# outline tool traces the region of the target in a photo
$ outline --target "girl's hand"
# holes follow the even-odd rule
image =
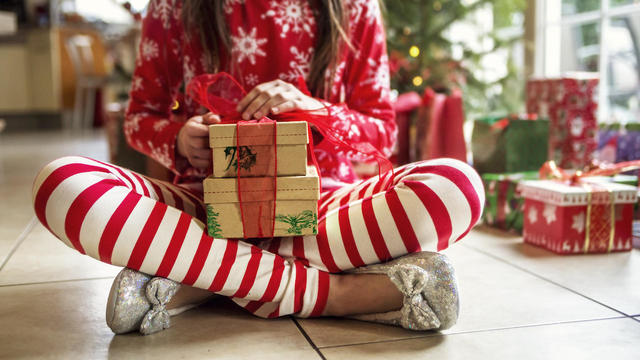
[[[281,80],[276,80],[258,85],[253,89],[239,102],[236,110],[241,113],[243,120],[258,119],[269,114],[275,115],[295,110],[313,110],[322,109],[324,105],[319,101],[311,97],[306,95],[293,85]]]
[[[219,115],[208,113],[202,116],[195,116],[189,119],[179,131],[177,139],[177,150],[179,154],[188,160],[193,167],[207,170],[212,164],[212,157],[211,150],[209,146],[209,132],[208,125],[220,123]]]

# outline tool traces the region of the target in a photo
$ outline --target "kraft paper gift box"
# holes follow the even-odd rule
[[[546,248],[559,254],[601,253],[623,251],[629,251],[632,247],[632,228],[633,208],[637,198],[637,187],[612,183],[568,185],[560,182],[548,180],[526,181],[521,183],[522,194],[525,199],[524,212],[524,228],[523,233],[525,242]]]
[[[318,173],[315,167],[309,165],[305,176],[284,176],[276,178],[275,223],[273,215],[273,177],[221,178],[209,177],[204,180],[204,201],[207,206],[208,231],[210,236],[217,238],[252,238],[271,237],[272,223],[274,226],[273,236],[288,236],[311,235],[317,234],[317,205],[320,194]],[[238,179],[240,183],[240,194],[242,201],[242,211],[244,215],[244,228],[238,193]]]
[[[475,121],[472,136],[473,166],[480,173],[509,173],[538,170],[547,159],[549,130],[549,121],[545,119],[528,120],[523,117],[487,117]]]
[[[297,121],[293,122],[276,122],[276,134],[277,174],[274,173],[276,158],[273,151],[274,137],[274,126],[270,123],[259,123],[241,124],[240,136],[237,140],[237,124],[218,124],[209,126],[209,140],[212,151],[214,177],[235,177],[237,173],[237,166],[241,167],[240,173],[242,177],[276,176],[286,176],[305,175],[307,164],[308,127],[306,121]]]

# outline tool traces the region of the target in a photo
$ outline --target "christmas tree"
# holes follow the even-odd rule
[[[447,92],[454,88],[462,89],[467,114],[482,115],[491,112],[516,112],[522,110],[524,81],[522,71],[515,66],[512,48],[518,42],[522,41],[524,12],[527,0],[402,0],[404,1],[385,1],[392,87],[400,92],[415,91],[421,92],[428,86],[439,92]],[[487,69],[491,68],[491,57],[497,54],[507,61],[497,71],[498,75],[487,76]]]

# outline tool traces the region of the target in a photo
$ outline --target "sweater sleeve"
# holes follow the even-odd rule
[[[125,138],[132,147],[157,161],[178,175],[182,173],[178,170],[185,168],[183,159],[176,154],[176,140],[183,123],[171,116],[171,109],[174,99],[172,94],[176,94],[182,77],[182,68],[178,61],[179,50],[177,37],[178,31],[178,25],[172,14],[172,8],[166,8],[168,1],[153,1],[149,5],[148,12],[142,23],[142,31],[138,54],[130,92],[130,99],[124,122],[124,128]]]
[[[332,114],[336,115],[335,126],[348,130],[350,142],[365,141],[370,143],[388,157],[391,153],[396,140],[397,132],[394,112],[390,97],[390,83],[386,39],[379,6],[377,0],[353,1],[349,6],[350,18],[350,38],[353,48],[346,55],[344,74],[341,82],[344,86],[344,103],[331,105]],[[332,93],[339,92],[333,88]]]

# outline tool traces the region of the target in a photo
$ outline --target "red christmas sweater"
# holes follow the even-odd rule
[[[195,76],[206,72],[206,62],[197,36],[187,37],[181,20],[181,0],[151,0],[142,25],[142,33],[124,126],[125,135],[130,145],[167,167],[177,175],[176,182],[196,181],[206,177],[206,173],[189,165],[176,151],[177,134],[187,118],[206,112],[184,93],[185,85]],[[221,69],[232,73],[248,91],[258,84],[278,79],[296,84],[298,77],[307,78],[316,40],[316,22],[313,15],[315,10],[308,0],[224,0],[224,10],[231,37],[231,57],[222,53]],[[388,60],[386,50],[386,39],[377,0],[345,0],[350,18],[349,35],[354,47],[344,52],[333,79],[326,80],[330,88],[327,100],[335,113],[334,126],[348,129],[349,141],[368,141],[389,157],[396,138],[396,128],[393,109],[390,100]],[[352,182],[357,180],[350,161],[328,141],[320,141],[314,148],[325,186],[337,182]]]

